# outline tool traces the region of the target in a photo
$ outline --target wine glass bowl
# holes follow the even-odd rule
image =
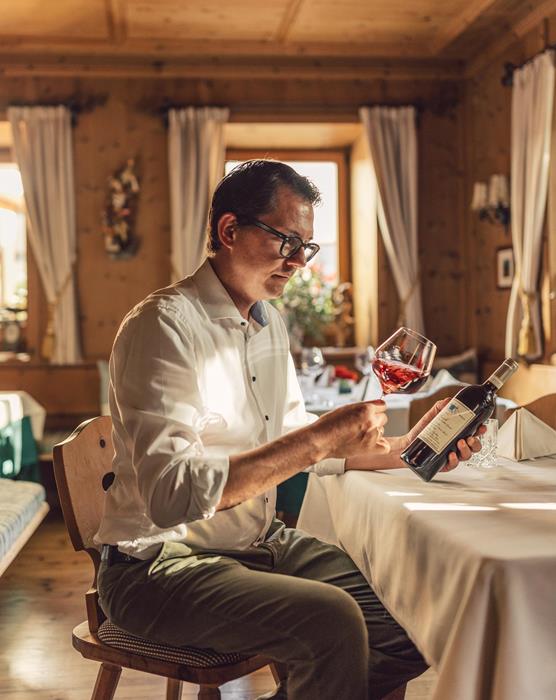
[[[413,393],[419,390],[429,377],[436,351],[436,345],[420,334],[408,328],[402,327],[376,348],[372,362],[372,369],[381,384],[383,395],[393,393]]]
[[[314,347],[308,348],[304,347],[301,351],[301,371],[303,375],[315,378],[322,372],[325,363],[322,351],[319,347]]]

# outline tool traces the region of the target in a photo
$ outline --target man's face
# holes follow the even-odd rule
[[[280,256],[281,239],[272,234],[253,226],[240,226],[234,246],[234,262],[237,270],[242,276],[242,285],[245,296],[253,301],[275,298],[281,295],[288,280],[297,270],[305,266],[305,256],[303,248],[290,258],[284,258]],[[295,194],[290,188],[283,186],[278,189],[275,199],[275,206],[271,212],[259,216],[258,220],[286,235],[296,235],[305,242],[309,242],[313,236],[313,208],[311,203]]]

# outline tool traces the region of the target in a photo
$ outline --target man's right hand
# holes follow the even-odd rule
[[[333,457],[344,458],[365,453],[375,455],[387,454],[390,450],[390,444],[383,436],[384,425],[387,421],[385,401],[378,400],[367,402],[360,402],[346,405],[327,413],[310,426],[314,433],[318,446],[323,448],[326,453],[323,457]]]
[[[248,451],[230,456],[228,478],[217,510],[229,508],[261,494],[297,473],[302,469],[323,459],[331,457],[346,458],[363,454],[373,458],[390,452],[390,442],[383,437],[383,428],[387,421],[385,404],[382,400],[346,405],[328,413],[309,425],[290,432],[271,442]]]

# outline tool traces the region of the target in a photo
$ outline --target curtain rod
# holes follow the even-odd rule
[[[108,100],[108,94],[85,96],[76,95],[63,99],[38,100],[35,102],[28,102],[10,101],[7,107],[53,107],[62,106],[67,108],[71,114],[71,123],[74,128],[77,124],[79,115],[91,112],[97,107],[105,105]]]
[[[429,111],[437,116],[442,116],[452,111],[460,101],[459,94],[451,90],[445,90],[427,99],[417,99],[411,102],[396,102],[390,100],[367,102],[358,106],[352,106],[354,115],[357,115],[359,106],[372,107],[389,107],[394,108],[415,107],[418,120],[424,112]],[[168,127],[168,113],[170,109],[184,109],[188,107],[211,107],[218,108],[229,107],[231,113],[251,111],[260,112],[267,110],[275,115],[279,121],[283,111],[274,109],[272,105],[267,104],[241,103],[230,105],[204,104],[196,104],[180,102],[176,102],[164,97],[158,107],[144,102],[137,104],[138,108],[162,118],[164,125]],[[312,104],[310,105],[298,105],[300,117],[309,110],[312,113],[322,110],[324,120],[328,107],[321,104]],[[296,113],[296,109],[286,111],[289,121]],[[338,105],[342,112],[346,112],[351,108]]]
[[[161,118],[165,127],[168,128],[169,122],[168,112],[173,109],[180,110],[190,107],[206,107],[223,109],[227,107],[226,105],[216,104],[199,104],[199,105],[183,102],[176,102],[168,98],[162,98],[160,105],[154,106],[145,101],[141,101],[137,106],[139,110],[149,113]]]
[[[440,92],[432,97],[424,99],[419,98],[411,102],[403,102],[375,101],[366,103],[360,106],[369,107],[381,107],[394,108],[413,107],[416,111],[416,115],[418,119],[426,112],[430,112],[436,116],[443,116],[451,112],[457,106],[460,101],[459,94],[451,90]]]
[[[501,78],[501,84],[505,87],[513,87],[513,75],[515,71],[522,68],[533,61],[539,56],[548,51],[556,50],[556,44],[547,44],[544,48],[533,56],[525,60],[519,64],[515,64],[511,62],[504,62],[504,72]]]

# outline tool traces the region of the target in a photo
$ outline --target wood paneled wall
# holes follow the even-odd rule
[[[496,252],[498,248],[511,246],[511,235],[500,226],[481,221],[469,211],[473,182],[487,180],[494,173],[510,174],[511,156],[511,107],[512,89],[501,84],[504,62],[519,64],[542,50],[546,42],[556,42],[556,15],[552,15],[547,22],[541,22],[521,39],[491,61],[490,65],[466,82],[464,103],[465,121],[464,147],[465,151],[465,196],[464,221],[466,233],[468,269],[466,291],[467,296],[465,322],[469,325],[468,335],[472,344],[476,345],[485,364],[495,364],[504,357],[505,327],[510,293],[508,289],[498,289],[496,285]],[[556,269],[550,269],[549,255],[549,228],[545,227],[544,260],[541,283],[543,290],[543,314],[548,341],[544,360],[547,361],[556,350],[553,325],[556,320],[556,303],[550,292],[551,283],[556,281]],[[554,200],[556,179],[548,198]]]
[[[341,80],[323,81],[295,80],[253,80],[61,79],[38,78],[4,79],[0,84],[0,114],[12,102],[36,103],[67,99],[70,95],[107,95],[106,104],[80,116],[74,133],[75,173],[77,188],[78,287],[84,354],[87,361],[107,357],[118,325],[129,308],[154,289],[166,285],[170,278],[170,237],[166,133],[161,117],[153,112],[166,99],[175,103],[230,105],[233,121],[342,121],[357,120],[357,109],[360,104],[381,103],[441,102],[458,95],[457,84],[428,81]],[[419,124],[421,257],[429,334],[438,340],[442,353],[456,352],[466,346],[465,324],[450,326],[445,319],[462,316],[460,278],[463,262],[455,256],[462,243],[461,216],[453,204],[460,201],[463,181],[459,160],[461,119],[458,109],[440,117],[425,109]],[[108,176],[131,156],[137,157],[142,189],[139,200],[137,233],[142,242],[137,256],[129,260],[113,261],[104,252],[100,223]],[[383,251],[379,258],[380,327],[385,332],[396,324],[397,298]]]
[[[470,345],[467,326],[464,320],[467,313],[467,264],[465,236],[466,232],[463,223],[464,201],[463,122],[464,104],[462,99],[453,110],[440,117],[426,111],[419,122],[419,251],[425,324],[427,335],[433,338],[441,355],[448,355],[460,352]]]
[[[62,429],[73,430],[82,420],[100,414],[100,379],[96,363],[84,363],[80,365],[60,365],[56,366],[36,364],[31,366],[12,366],[4,365],[0,367],[0,391],[17,389],[28,393],[46,409],[46,429]]]

